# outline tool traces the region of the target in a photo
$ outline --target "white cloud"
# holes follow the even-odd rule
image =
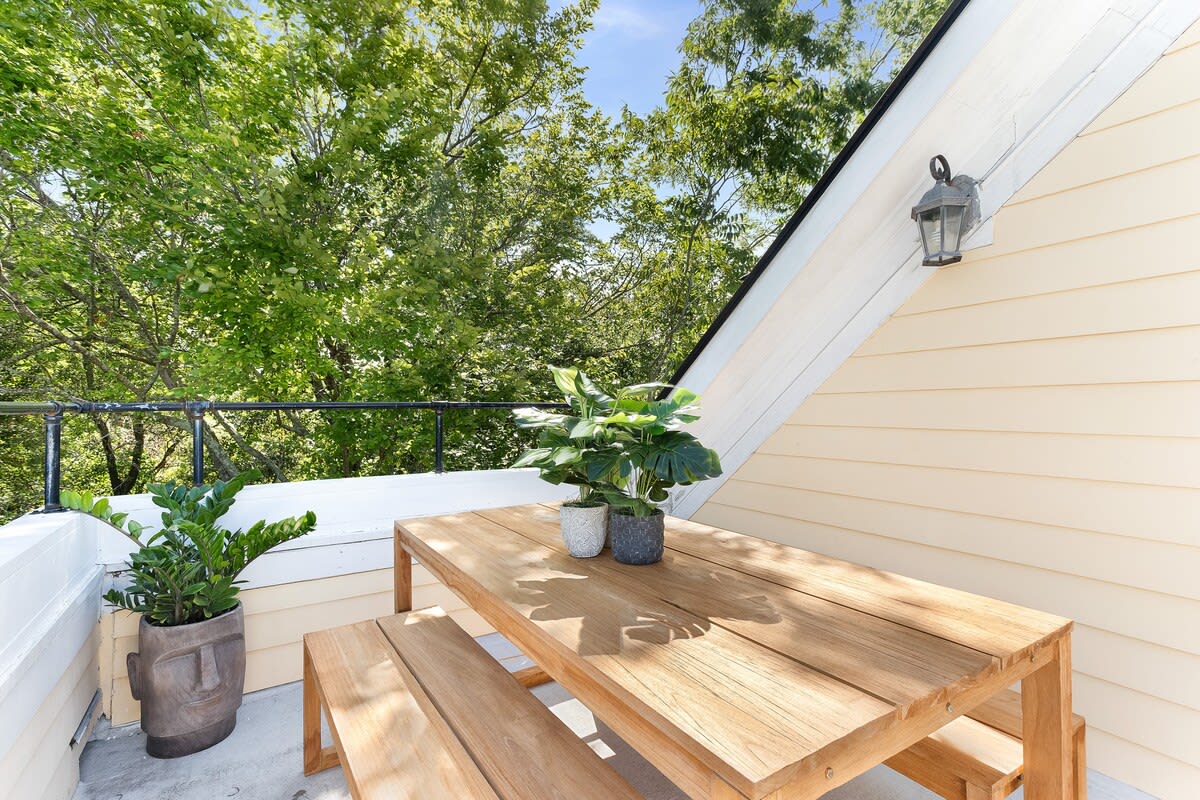
[[[626,37],[638,39],[648,39],[660,37],[667,31],[667,27],[658,19],[638,7],[613,0],[602,0],[594,19],[597,32],[613,32]]]

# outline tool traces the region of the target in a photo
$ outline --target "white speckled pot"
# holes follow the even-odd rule
[[[564,505],[560,507],[561,532],[569,554],[574,557],[583,558],[595,557],[604,549],[609,509],[606,504],[593,507],[580,507]]]

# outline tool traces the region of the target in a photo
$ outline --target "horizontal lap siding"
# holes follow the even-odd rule
[[[79,778],[79,745],[71,747],[70,740],[95,692],[98,668],[97,657],[97,638],[94,633],[84,643],[13,747],[0,760],[0,796],[16,798],[39,798],[43,800],[66,800],[72,797]]]
[[[247,649],[246,692],[253,691],[300,680],[302,665],[301,639],[305,633],[391,614],[393,609],[392,569],[386,569],[247,590],[241,594],[245,607]],[[111,666],[105,673],[112,688],[104,693],[114,725],[135,722],[139,717],[139,704],[131,695],[125,656],[137,649],[137,628],[139,616],[118,611],[107,625],[101,625],[101,653]],[[416,564],[413,570],[415,608],[440,605],[472,636],[489,632],[491,628],[424,568]]]
[[[715,494],[694,519],[1069,616],[1077,621],[1074,656],[1076,709],[1088,717],[1090,766],[1168,800],[1193,800],[1200,792],[1200,337],[1200,131],[1200,28],[1199,24],[1008,203],[995,218],[995,242],[936,274],[805,402]]]

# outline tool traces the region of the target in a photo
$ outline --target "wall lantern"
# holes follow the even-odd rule
[[[977,181],[965,175],[952,177],[947,158],[939,154],[930,160],[930,172],[936,183],[911,210],[912,218],[918,222],[924,253],[923,264],[929,266],[943,266],[959,262],[961,258],[960,245],[963,233],[979,219],[979,207]]]

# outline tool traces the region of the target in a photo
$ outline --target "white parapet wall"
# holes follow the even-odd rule
[[[83,742],[72,744],[72,738],[99,685],[97,625],[103,569],[97,564],[95,529],[86,518],[74,513],[24,516],[0,528],[0,722],[0,796],[57,800],[70,797],[78,780],[78,759]]]
[[[109,608],[100,598],[106,587],[123,582],[132,543],[120,533],[86,515],[66,513],[26,515],[0,528],[0,747],[0,796],[62,800],[71,796],[78,781],[78,760],[83,743],[70,743],[98,688],[104,693],[102,707],[114,725],[137,722],[139,709],[129,692],[125,656],[137,648],[137,615]],[[247,637],[247,692],[295,680],[301,672],[300,640],[305,632],[390,613],[392,606],[392,532],[395,519],[561,499],[572,490],[542,483],[534,470],[498,470],[342,479],[250,486],[243,490],[224,522],[234,528],[314,510],[319,524],[312,534],[265,554],[243,574]],[[414,604],[442,604],[475,636],[488,630],[485,624],[419,565],[414,570]],[[156,528],[160,511],[145,494],[113,498],[113,506]]]

